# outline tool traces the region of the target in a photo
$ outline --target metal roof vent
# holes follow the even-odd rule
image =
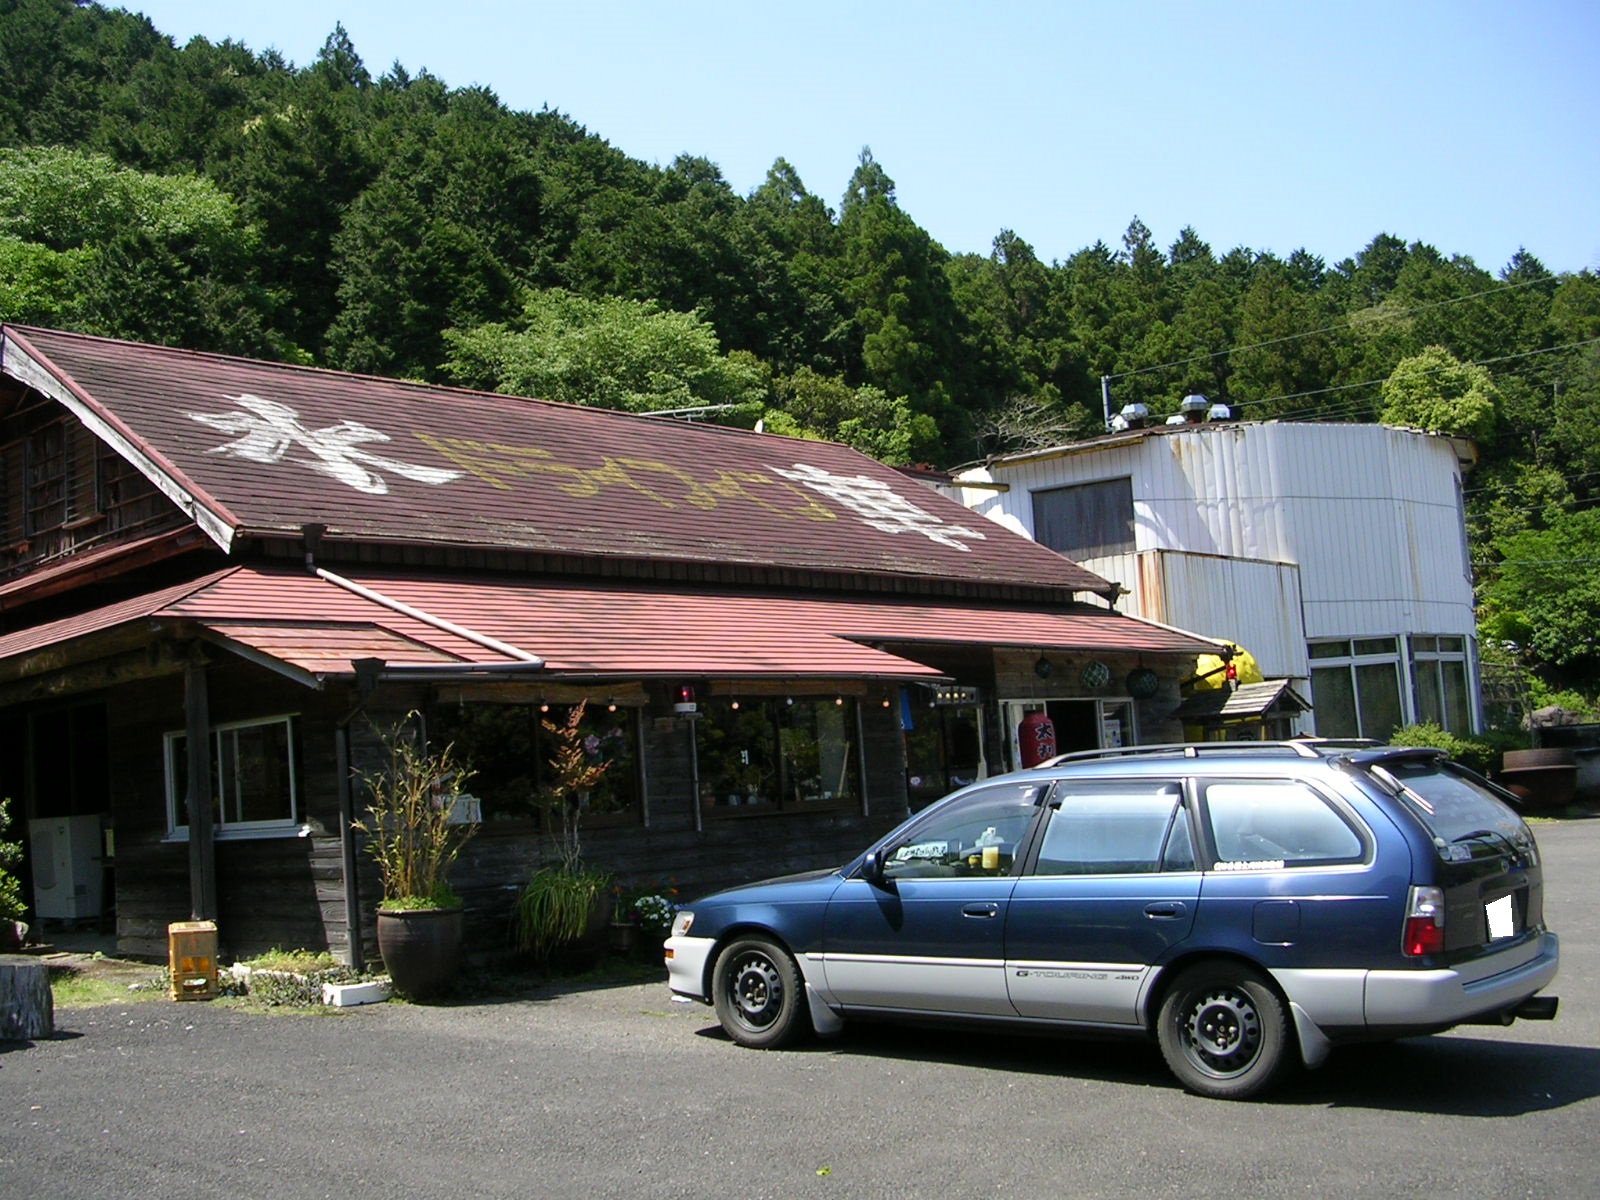
[[[1207,413],[1207,420],[1212,421],[1228,421],[1233,419],[1234,415],[1230,407],[1225,404],[1219,402],[1211,405]]]
[[[1184,415],[1180,413],[1169,416],[1166,420],[1165,424],[1169,426],[1181,426],[1189,423]]]
[[[1199,424],[1204,421],[1211,406],[1209,399],[1202,394],[1194,393],[1184,397],[1179,406],[1179,412],[1183,423]]]
[[[1135,402],[1125,405],[1118,414],[1122,422],[1121,428],[1143,429],[1150,424],[1150,415],[1148,406],[1142,403]]]

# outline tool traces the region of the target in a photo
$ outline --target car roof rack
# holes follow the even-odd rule
[[[1381,749],[1385,744],[1372,739],[1348,738],[1295,738],[1269,741],[1251,740],[1192,742],[1111,747],[1066,753],[1040,763],[1037,767],[1049,767],[1067,763],[1126,757],[1176,757],[1195,758],[1217,754],[1274,757],[1292,756],[1309,759],[1328,758],[1332,753]]]

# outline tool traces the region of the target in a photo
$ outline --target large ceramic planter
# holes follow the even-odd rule
[[[1571,748],[1543,748],[1538,749],[1504,752],[1499,782],[1524,798],[1527,807],[1537,809],[1564,807],[1575,798],[1577,771],[1575,754]]]
[[[380,952],[394,988],[415,999],[425,999],[449,990],[460,972],[462,957],[462,911],[459,907],[396,911],[379,911],[377,915],[377,935]]]

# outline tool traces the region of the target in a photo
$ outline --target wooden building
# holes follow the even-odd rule
[[[376,879],[349,820],[363,808],[359,771],[383,730],[417,712],[431,740],[451,740],[471,761],[482,826],[453,873],[478,948],[502,947],[515,889],[552,854],[529,805],[550,754],[542,720],[585,700],[586,746],[611,764],[584,820],[586,860],[637,886],[673,883],[684,893],[749,877],[838,863],[913,808],[959,784],[1015,765],[1008,714],[1038,695],[1078,705],[1059,748],[1177,737],[1178,682],[1212,643],[1087,602],[1116,595],[1104,578],[839,445],[18,327],[0,330],[0,786],[26,824],[92,829],[102,878],[81,919],[113,921],[122,953],[161,955],[169,921],[215,917],[226,954],[277,946],[327,948],[349,961],[369,955]],[[213,795],[190,837],[189,790]]]

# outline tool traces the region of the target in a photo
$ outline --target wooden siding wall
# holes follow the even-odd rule
[[[645,719],[645,757],[649,813],[647,825],[583,829],[582,842],[586,865],[611,873],[624,892],[676,888],[680,902],[726,886],[764,877],[840,865],[908,814],[898,709],[864,703],[861,712],[866,746],[869,811],[787,812],[705,820],[696,831],[690,753],[690,721],[670,714],[671,700],[664,690],[653,695]],[[513,905],[521,885],[539,868],[559,861],[553,844],[526,822],[490,822],[468,843],[451,877],[464,902],[469,953],[490,957],[511,951]],[[375,905],[374,901],[362,904],[365,919]]]
[[[335,751],[330,729],[349,704],[240,662],[230,661],[209,668],[208,687],[211,720],[220,723],[281,714],[295,714],[302,819],[310,828],[309,836],[217,842],[216,861],[219,943],[229,957],[243,957],[278,946],[347,952]],[[108,694],[116,857],[114,877],[118,947],[126,954],[165,958],[168,923],[191,917],[187,842],[166,840],[164,736],[184,726],[182,676],[171,676]]]
[[[863,705],[870,812],[784,813],[709,821],[697,832],[691,796],[688,722],[670,714],[670,697],[653,695],[645,729],[649,824],[585,830],[583,844],[587,864],[610,873],[626,891],[675,887],[682,899],[753,878],[840,864],[907,814],[898,708]],[[328,950],[347,962],[351,956],[343,883],[336,750],[336,724],[355,709],[355,695],[344,687],[320,694],[243,663],[213,667],[208,678],[214,723],[289,712],[297,715],[302,811],[312,830],[308,837],[217,842],[219,940],[224,957],[244,957],[276,946]],[[115,696],[110,704],[118,855],[116,877],[118,945],[123,953],[158,958],[166,955],[166,925],[189,917],[188,844],[166,841],[163,734],[182,727],[183,680],[175,676]],[[466,906],[469,951],[484,958],[511,951],[511,919],[517,891],[535,870],[558,861],[554,845],[529,821],[487,822],[467,844],[450,877]],[[427,702],[424,693],[384,687],[349,723],[352,767],[371,771],[381,759],[381,733]],[[378,962],[373,920],[381,890],[375,865],[362,844],[358,849],[362,948],[368,963]],[[366,805],[358,783],[353,794],[358,814]]]
[[[370,769],[380,760],[382,732],[429,699],[421,690],[400,690],[384,683],[365,705],[347,685],[316,692],[242,660],[226,659],[208,668],[209,700],[214,724],[290,713],[296,717],[302,812],[308,836],[217,842],[219,944],[226,958],[245,957],[276,946],[328,950],[347,962],[352,957],[343,880],[337,745],[339,723],[349,721],[352,767]],[[864,701],[860,710],[866,752],[868,811],[780,812],[708,818],[696,829],[688,720],[672,715],[669,694],[652,688],[643,718],[648,806],[647,823],[589,828],[582,839],[587,864],[612,874],[625,890],[676,888],[681,901],[739,881],[842,864],[908,814],[899,706]],[[187,843],[167,840],[163,735],[183,727],[183,676],[174,674],[106,692],[116,848],[115,887],[118,946],[122,953],[162,959],[166,953],[168,923],[190,918]],[[555,848],[530,821],[487,822],[467,845],[451,876],[467,907],[468,949],[480,958],[510,952],[511,918],[518,889],[536,869],[556,861]],[[1033,655],[1009,651],[998,655],[997,694],[1008,697],[1073,694],[1079,665],[1062,658],[1059,677],[1043,682],[1032,672]],[[1167,721],[1178,700],[1174,664],[1166,665],[1161,692],[1138,708],[1145,740],[1173,740],[1182,732]],[[380,892],[376,868],[363,846],[358,846],[360,939],[367,961],[377,963],[374,916]],[[1107,695],[1139,659],[1107,655],[1114,682]],[[352,792],[358,814],[366,805],[358,783]]]
[[[148,481],[102,444],[86,426],[57,405],[8,381],[0,382],[0,406],[13,397],[20,407],[0,421],[0,579],[9,579],[85,550],[187,524],[189,520]]]

